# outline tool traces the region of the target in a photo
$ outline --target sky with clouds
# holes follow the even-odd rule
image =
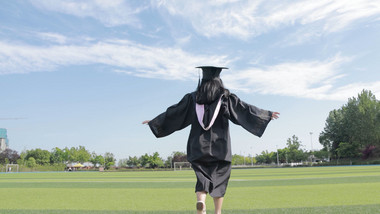
[[[264,109],[278,111],[282,114],[279,120],[271,122],[262,139],[246,133],[241,127],[233,126],[231,131],[233,153],[249,155],[285,147],[287,138],[297,135],[304,145],[304,149],[319,149],[318,136],[322,130],[329,111],[339,108],[363,89],[371,90],[379,98],[380,89],[380,1],[358,0],[349,2],[342,0],[299,1],[289,0],[266,1],[262,0],[247,1],[231,0],[209,1],[126,1],[118,0],[100,1],[66,0],[62,1],[46,0],[0,1],[0,119],[0,128],[7,128],[11,148],[19,151],[37,148],[50,149],[83,145],[89,150],[101,154],[107,151],[114,153],[118,159],[158,151],[164,158],[174,151],[185,151],[189,128],[162,139],[155,139],[146,126],[141,125],[141,121],[152,118],[180,100],[183,95],[194,90],[197,84],[199,72],[195,67],[202,65],[227,66],[221,76],[226,86],[243,100]],[[4,120],[4,118],[23,118],[16,120]]]

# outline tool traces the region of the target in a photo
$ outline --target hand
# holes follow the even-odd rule
[[[271,118],[271,120],[278,119],[280,114],[279,112],[273,112]]]
[[[143,124],[147,124],[151,121],[150,120],[146,120],[141,123]]]

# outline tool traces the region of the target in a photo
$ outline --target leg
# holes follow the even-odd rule
[[[207,193],[203,191],[199,192],[196,192],[197,200],[197,214],[205,214],[206,212],[206,204],[205,206],[206,195]]]
[[[222,197],[215,197],[213,198],[214,200],[215,214],[221,214],[222,207],[223,201],[224,198]]]

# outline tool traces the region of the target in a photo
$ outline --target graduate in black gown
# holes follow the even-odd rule
[[[203,75],[202,80],[199,84],[196,91],[185,95],[179,103],[171,106],[164,112],[156,117],[152,120],[144,121],[143,124],[148,124],[151,130],[156,137],[165,137],[176,131],[191,125],[191,129],[187,145],[187,158],[195,172],[197,179],[195,190],[197,197],[197,213],[205,213],[205,201],[207,192],[214,199],[215,213],[221,213],[221,209],[231,171],[231,146],[229,130],[229,121],[241,126],[248,131],[256,136],[261,137],[270,121],[278,118],[279,113],[261,109],[242,101],[234,94],[225,89],[219,75],[224,67],[201,66]]]

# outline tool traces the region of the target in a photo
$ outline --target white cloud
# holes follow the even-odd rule
[[[347,100],[347,98],[354,96],[363,89],[369,89],[376,94],[380,94],[380,81],[367,83],[359,83],[351,84],[340,87],[335,87],[334,84],[345,75],[340,72],[340,66],[352,59],[338,55],[330,59],[323,61],[310,61],[279,64],[262,68],[252,68],[240,71],[234,71],[233,74],[223,73],[223,79],[228,87],[235,90],[240,90],[249,93],[253,92],[263,94],[281,95],[286,96],[291,96],[321,100]]]
[[[187,35],[187,36],[176,38],[175,39],[177,45],[182,46],[183,46],[189,43],[192,37],[191,35]]]
[[[99,21],[103,24],[109,27],[121,25],[129,25],[137,27],[140,27],[140,22],[137,16],[145,7],[134,7],[128,4],[131,2],[120,0],[109,0],[105,1],[99,0],[90,1],[82,0],[67,0],[63,1],[49,0],[31,0],[31,3],[36,7],[40,9],[52,11],[76,16],[81,17],[90,17]]]
[[[371,20],[378,20],[380,16],[380,1],[364,0],[351,1],[349,2],[343,0],[295,1],[291,0],[263,1],[204,1],[200,0],[196,1],[182,1],[168,0],[155,3],[158,8],[165,8],[172,16],[181,16],[188,20],[199,33],[208,37],[213,37],[223,34],[245,39],[252,36],[256,36],[267,32],[271,30],[297,25],[306,26],[311,25],[317,29],[315,34],[336,32],[345,29],[356,22]]]
[[[87,45],[57,45],[44,47],[21,44],[13,44],[9,42],[0,41],[0,74],[27,73],[31,72],[52,71],[65,66],[99,64],[107,65],[111,71],[147,78],[187,80],[194,81],[198,76],[198,72],[194,67],[198,65],[230,65],[234,62],[226,55],[195,55],[184,51],[178,48],[158,47],[152,47],[139,44],[126,40],[107,40],[103,42],[94,43]],[[225,72],[222,77],[228,88],[249,93],[269,94],[323,100],[346,100],[350,97],[355,96],[363,89],[369,89],[375,94],[380,94],[380,81],[374,82],[362,82],[344,85],[340,87],[335,86],[339,79],[346,75],[339,70],[342,65],[352,60],[351,58],[343,57],[338,54],[333,58],[321,61],[288,62],[270,66],[260,67],[255,63],[254,67],[231,73]]]
[[[378,96],[379,96],[380,94],[380,81],[377,81],[373,82],[365,82],[367,83],[361,82],[349,84],[341,87],[336,88],[332,93],[326,95],[326,99],[333,100],[340,100],[345,101],[349,98],[356,97],[363,89],[370,90],[374,94]]]
[[[67,39],[67,37],[60,34],[48,32],[38,32],[37,35],[39,37],[44,40],[45,40],[57,43],[62,44],[66,43]]]
[[[222,65],[229,62],[226,56],[218,55],[195,55],[185,52],[178,48],[158,47],[153,47],[137,44],[127,40],[107,40],[103,42],[99,42],[87,45],[59,45],[44,47],[34,46],[22,44],[14,44],[0,41],[0,74],[24,73],[40,71],[51,71],[63,66],[97,64],[111,65],[116,72],[123,72],[134,75],[144,77],[164,79],[178,79],[185,80],[190,78],[195,79],[198,74],[194,67],[198,65],[207,64]]]

